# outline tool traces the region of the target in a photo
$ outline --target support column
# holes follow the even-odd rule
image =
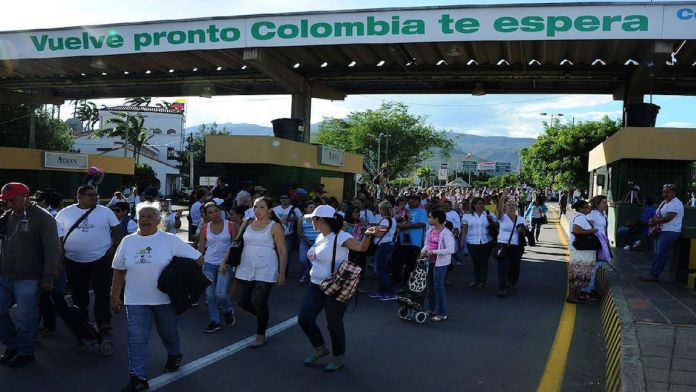
[[[303,142],[308,143],[310,142],[311,112],[311,87],[307,84],[301,93],[292,93],[291,117],[301,119],[304,121]]]

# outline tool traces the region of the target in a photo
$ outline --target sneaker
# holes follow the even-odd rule
[[[228,312],[223,314],[226,322],[227,326],[232,326],[236,323],[236,319],[234,313],[232,312]]]
[[[431,321],[436,322],[444,321],[447,320],[447,316],[440,315],[436,315],[436,316],[431,317]]]
[[[163,370],[163,373],[177,372],[179,369],[182,361],[183,355],[181,354],[175,356],[169,355],[166,363]]]
[[[213,333],[218,331],[221,330],[221,327],[219,323],[214,322],[210,322],[210,324],[205,328],[203,332],[206,333]]]
[[[301,284],[307,283],[308,280],[307,277],[303,276],[303,277],[299,279],[299,283],[303,283]]]
[[[632,249],[630,245],[627,245],[622,248],[625,251],[630,251]]]
[[[38,330],[38,338],[41,338],[53,335],[57,334],[56,333],[56,329],[52,329],[45,327],[43,327]]]
[[[390,301],[398,299],[396,298],[398,297],[394,294],[386,294],[379,298],[382,301]]]
[[[333,359],[325,366],[324,370],[329,372],[334,371],[340,370],[344,365],[342,357],[333,357]]]
[[[368,293],[368,297],[373,298],[380,299],[385,295],[382,293],[377,291],[373,291]]]
[[[325,347],[320,348],[322,349],[317,350],[311,355],[305,358],[304,363],[305,366],[310,366],[312,365],[320,359],[330,354],[327,348]]]
[[[18,353],[19,352],[15,349],[6,349],[4,353],[0,356],[0,363],[5,363],[10,361],[16,357]]]
[[[25,355],[19,354],[15,356],[14,357],[14,358],[8,362],[7,363],[8,366],[12,368],[18,368],[23,367],[35,361],[35,359],[34,355]]]
[[[120,391],[125,392],[138,392],[145,391],[149,389],[149,385],[147,380],[143,380],[135,376],[131,376],[130,380],[126,387],[125,387]]]
[[[641,240],[636,240],[632,246],[633,249],[635,249],[641,245]]]

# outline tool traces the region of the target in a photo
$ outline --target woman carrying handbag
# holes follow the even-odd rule
[[[498,276],[499,286],[498,297],[506,297],[512,289],[516,289],[519,278],[521,266],[521,260],[524,250],[521,241],[521,237],[526,233],[526,222],[524,218],[517,215],[517,203],[513,200],[508,200],[509,189],[506,189],[502,194],[499,200],[498,211],[499,231],[496,245],[493,252],[493,257],[497,259],[498,263]]]
[[[595,236],[598,230],[592,226],[587,217],[591,210],[590,204],[584,200],[580,200],[575,202],[572,207],[579,213],[572,220],[569,230],[569,247],[570,255],[569,278],[569,284],[567,302],[576,304],[581,302],[581,289],[587,286],[592,278],[596,261],[596,252],[599,246],[599,241]]]
[[[314,347],[314,352],[304,360],[304,366],[310,366],[330,353],[326,346],[321,331],[316,323],[316,319],[321,311],[325,310],[329,333],[331,338],[333,358],[325,367],[325,371],[333,371],[341,369],[344,365],[343,358],[345,351],[345,334],[343,322],[343,317],[348,303],[340,300],[335,296],[326,294],[321,286],[324,281],[332,277],[334,271],[339,269],[342,263],[348,262],[349,251],[362,252],[366,251],[375,233],[376,228],[372,227],[367,230],[361,242],[357,240],[350,234],[341,230],[343,226],[343,218],[330,206],[322,204],[304,218],[310,219],[315,230],[319,233],[314,243],[307,253],[307,257],[311,263],[310,278],[310,283],[301,306],[298,317],[298,323]]]

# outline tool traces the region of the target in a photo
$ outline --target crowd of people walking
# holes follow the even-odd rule
[[[26,184],[6,183],[0,196],[6,208],[0,219],[0,338],[5,346],[0,362],[18,368],[33,362],[36,339],[56,333],[55,300],[69,293],[84,322],[92,322],[101,340],[112,335],[111,313],[126,312],[130,381],[123,391],[142,391],[148,389],[147,356],[149,337],[154,324],[167,352],[164,372],[178,371],[183,359],[178,328],[179,315],[198,302],[199,294],[206,302],[209,322],[201,331],[211,334],[236,323],[235,306],[256,318],[255,338],[249,347],[260,348],[267,344],[271,292],[292,277],[307,286],[304,298],[298,306],[298,322],[313,349],[303,362],[309,367],[331,354],[325,369],[332,372],[343,368],[346,349],[343,317],[351,298],[361,291],[377,301],[397,301],[419,259],[429,262],[427,281],[427,312],[431,322],[448,321],[447,287],[452,269],[470,259],[474,270],[468,287],[482,292],[487,289],[490,259],[496,259],[498,297],[504,298],[513,294],[524,280],[521,261],[526,248],[540,242],[541,227],[548,222],[546,201],[551,196],[567,203],[569,195],[525,188],[487,189],[407,189],[377,193],[362,187],[354,199],[341,203],[318,186],[312,193],[293,185],[273,202],[265,188],[248,183],[234,194],[221,176],[215,189],[198,189],[193,193],[188,212],[188,242],[176,235],[183,217],[151,186],[142,193],[142,200],[134,206],[117,193],[107,205],[100,205],[97,185],[83,185],[76,190],[76,203],[62,209],[59,194],[31,193]],[[571,219],[569,231],[570,265],[568,302],[578,303],[597,298],[595,279],[598,264],[613,259],[608,237],[607,197],[597,195],[589,202],[574,196],[572,206],[578,213]],[[681,228],[683,209],[673,185],[665,185],[664,201],[656,208],[648,206],[639,224],[617,229],[629,249],[641,244],[637,233],[648,229],[656,239],[654,268],[643,280],[657,281],[665,266],[667,254]],[[374,291],[364,291],[360,279],[371,267],[379,284]],[[324,310],[332,345],[330,351],[315,319]],[[9,309],[16,304],[12,318]]]

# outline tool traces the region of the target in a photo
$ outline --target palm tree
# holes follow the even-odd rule
[[[427,166],[425,166],[417,168],[416,172],[416,176],[420,178],[421,179],[421,183],[425,183],[426,180],[430,177],[431,173],[431,169]]]
[[[153,137],[151,131],[144,126],[145,118],[140,114],[133,115],[121,112],[113,112],[114,116],[106,121],[107,124],[112,125],[112,127],[103,129],[95,130],[92,137],[119,137],[124,140],[124,157],[126,156],[127,145],[131,145],[133,149],[133,157],[138,164],[142,148],[149,139]]]
[[[99,110],[96,105],[92,102],[83,102],[79,106],[76,111],[76,118],[83,122],[86,122],[87,124],[86,130],[92,130],[97,122],[99,122]],[[106,106],[102,105],[102,109]]]
[[[124,101],[124,105],[133,106],[150,106],[152,99],[151,97],[134,97],[127,99]]]

